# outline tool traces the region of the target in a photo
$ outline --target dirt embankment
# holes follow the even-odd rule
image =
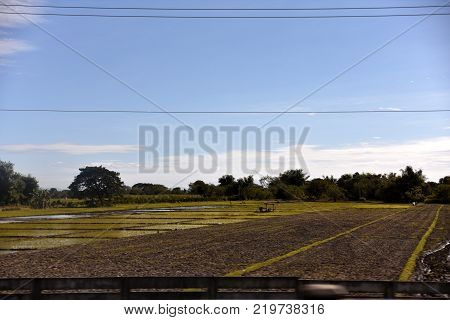
[[[425,248],[426,249],[421,256],[419,264],[415,274],[415,279],[421,281],[437,281],[450,282],[450,206],[447,205],[442,208],[440,218],[437,223],[435,230],[431,236]]]

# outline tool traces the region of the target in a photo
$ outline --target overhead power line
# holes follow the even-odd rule
[[[203,8],[205,7],[197,8],[187,8],[153,7],[115,7],[93,6],[71,6],[49,5],[14,4],[0,4],[0,6],[12,7],[35,8],[69,9],[104,10],[138,10],[161,11],[325,11],[348,10],[376,10],[415,9],[438,8],[450,7],[450,5],[445,4],[441,5],[427,5],[405,6],[387,6],[365,7],[326,7],[304,8]]]
[[[327,15],[321,16],[317,15],[303,16],[185,16],[163,15],[119,15],[97,14],[88,14],[76,13],[72,14],[58,13],[43,13],[21,12],[0,12],[0,14],[13,15],[45,16],[77,17],[86,17],[109,18],[142,18],[165,19],[319,19],[352,18],[376,18],[399,17],[408,17],[431,16],[448,16],[450,13],[429,13],[407,14],[391,14],[369,15]]]
[[[77,109],[22,109],[0,108],[0,112],[27,112],[50,113],[118,113],[141,114],[168,114],[166,113],[175,114],[279,114],[281,111],[166,111],[168,112],[160,111],[130,110],[97,109],[83,109],[85,110]],[[284,113],[291,114],[353,114],[376,113],[435,113],[450,112],[450,108],[448,109],[407,109],[367,110],[335,110],[313,111],[290,111]]]

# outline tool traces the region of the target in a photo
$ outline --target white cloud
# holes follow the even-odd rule
[[[450,137],[437,137],[434,138],[398,143],[356,146],[352,146],[343,148],[326,148],[305,146],[303,154],[312,175],[317,176],[324,174],[340,175],[345,173],[357,171],[362,172],[374,172],[379,173],[396,172],[407,165],[411,165],[415,168],[423,169],[425,173],[430,179],[435,180],[444,175],[449,174],[450,162]]]
[[[56,143],[54,144],[22,144],[0,145],[0,151],[11,152],[57,152],[75,155],[93,154],[110,153],[126,153],[138,150],[138,147],[134,145],[85,145],[65,143]]]
[[[101,166],[114,170],[133,169],[137,170],[138,166],[139,166],[138,163],[134,162],[125,162],[114,160],[104,160],[106,161],[102,161],[92,162],[88,165],[91,166]]]
[[[14,54],[21,52],[29,51],[35,48],[27,42],[17,39],[12,39],[7,37],[9,33],[4,30],[14,29],[31,22],[35,23],[41,21],[40,17],[36,16],[22,16],[18,14],[0,14],[0,35],[3,38],[0,38],[0,66],[7,66],[11,65],[10,57]],[[13,13],[23,11],[21,7],[9,7],[6,5],[19,4],[23,4],[34,5],[42,3],[42,1],[36,0],[2,0],[1,4],[5,4],[5,6],[0,6],[0,11]],[[37,8],[26,8],[26,12],[34,13],[40,10]]]
[[[17,14],[0,14],[0,27],[9,28],[15,28],[25,24],[29,23],[30,21],[37,22],[42,20],[42,18],[38,16],[24,16]],[[35,13],[41,10],[38,8],[26,8],[1,6],[1,11],[6,12],[13,12],[11,13],[20,12],[24,12]],[[6,5],[18,4],[33,5],[37,5],[43,3],[43,1],[35,0],[2,0],[2,3]]]
[[[356,145],[339,148],[332,148],[315,145],[303,145],[301,153],[308,167],[309,172],[312,177],[320,177],[324,175],[330,175],[339,176],[346,173],[361,172],[386,173],[397,172],[410,164],[416,169],[422,169],[430,180],[436,181],[443,176],[449,174],[450,160],[450,137],[437,137],[434,138],[394,143]],[[111,161],[99,162],[110,168],[118,170],[128,185],[144,181],[151,181],[165,184],[169,186],[188,176],[190,177],[180,185],[185,186],[190,182],[199,179],[214,182],[222,175],[226,173],[226,165],[227,157],[231,155],[232,167],[231,173],[237,177],[250,174],[253,172],[244,172],[242,163],[246,163],[250,169],[258,169],[253,173],[256,180],[267,174],[275,174],[264,166],[265,162],[264,153],[251,151],[246,154],[239,150],[235,150],[230,154],[224,153],[218,154],[217,169],[212,173],[203,173],[198,170],[198,158],[194,159],[193,171],[198,171],[191,176],[187,173],[177,173],[175,169],[177,165],[186,168],[189,162],[187,156],[173,156],[160,160],[160,168],[155,172],[149,174],[138,172],[138,163],[124,163]],[[289,164],[289,148],[271,151],[268,158],[272,170],[286,170],[292,168],[301,168],[298,159],[293,164]],[[210,161],[207,156],[205,166],[210,167]],[[282,158],[285,162],[284,167],[281,163]]]
[[[403,110],[401,108],[389,107],[380,107],[377,109],[385,111],[399,111]]]
[[[0,39],[0,57],[1,57],[14,54],[20,52],[33,50],[34,49],[31,45],[24,41],[15,39]]]
[[[408,141],[397,143],[380,143],[378,139],[375,143],[357,144],[336,148],[317,145],[304,145],[301,149],[301,153],[307,165],[311,177],[320,177],[324,175],[333,175],[337,177],[345,173],[362,172],[383,173],[396,172],[408,165],[412,165],[416,169],[422,169],[429,180],[435,181],[444,176],[450,174],[450,137],[443,136],[433,138]],[[160,183],[171,186],[182,180],[179,186],[186,187],[191,182],[197,179],[214,182],[223,174],[228,173],[226,170],[227,156],[232,160],[232,168],[230,173],[238,177],[253,173],[242,170],[244,162],[250,170],[256,169],[255,180],[266,174],[274,174],[278,171],[301,167],[298,159],[292,164],[289,160],[289,147],[271,151],[268,155],[267,162],[263,152],[250,151],[246,153],[240,150],[235,150],[230,153],[217,153],[217,166],[212,173],[202,173],[199,169],[198,157],[194,157],[194,162],[192,169],[185,172],[175,172],[176,165],[187,169],[189,160],[187,155],[166,157],[159,159],[160,167],[153,173],[140,173],[138,163],[133,161],[100,159],[93,161],[82,162],[73,166],[53,166],[50,173],[47,167],[39,167],[34,170],[25,167],[23,172],[31,172],[41,181],[43,186],[66,187],[80,167],[102,165],[112,170],[119,171],[126,184],[130,185],[140,182],[149,182]],[[0,145],[0,151],[13,152],[57,152],[76,155],[113,154],[128,154],[134,157],[139,148],[134,145],[84,145],[64,143],[42,144]],[[205,167],[211,167],[211,158],[207,156],[205,160]],[[272,172],[265,166],[266,162],[270,164]]]

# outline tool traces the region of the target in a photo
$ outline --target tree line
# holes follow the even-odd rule
[[[130,187],[125,185],[121,179],[119,173],[100,166],[89,166],[81,169],[67,190],[60,191],[54,188],[44,190],[39,188],[37,179],[29,175],[23,175],[14,171],[14,164],[0,160],[0,205],[30,205],[35,208],[44,208],[50,206],[52,199],[78,198],[84,200],[86,205],[97,206],[115,203],[148,201],[152,196],[156,199],[175,199],[175,201],[204,200],[263,200],[268,199],[318,201],[339,201],[343,200],[358,201],[378,201],[395,203],[424,202],[450,203],[450,176],[446,176],[440,179],[438,183],[428,181],[421,170],[415,170],[409,165],[398,174],[394,173],[383,174],[359,173],[345,174],[338,178],[327,176],[312,179],[301,169],[294,169],[283,172],[276,176],[265,176],[257,181],[251,176],[236,178],[231,175],[225,175],[219,178],[216,184],[210,183],[200,180],[190,183],[188,188],[184,189],[178,187],[169,188],[161,184],[143,183],[138,183]],[[63,204],[61,200],[52,203]]]
[[[420,202],[426,201],[430,202],[449,203],[450,199],[450,175],[440,179],[439,183],[427,182],[422,170],[414,170],[410,165],[400,171],[400,174],[393,173],[385,174],[360,173],[346,174],[337,179],[332,176],[311,179],[302,169],[290,170],[281,173],[277,176],[266,176],[260,179],[259,183],[255,183],[253,176],[236,179],[231,175],[227,175],[220,177],[217,184],[208,184],[200,180],[191,183],[187,192],[201,195],[205,197],[225,197],[236,200],[268,199],[316,201],[336,201],[340,200],[363,201],[378,201],[395,203]]]

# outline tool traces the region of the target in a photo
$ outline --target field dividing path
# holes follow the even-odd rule
[[[249,266],[243,269],[230,272],[226,276],[232,277],[245,275],[245,274],[271,265],[275,263],[296,255],[300,253],[331,241],[343,236],[348,235],[353,232],[361,228],[366,227],[373,224],[390,217],[398,212],[395,212],[388,215],[382,217],[360,225],[349,229],[324,239],[316,241],[296,249],[284,254]]]
[[[439,216],[439,207],[434,205],[427,205],[411,209],[384,219],[378,223],[372,224],[319,246],[267,266],[245,274],[249,276],[289,275],[307,279],[376,280],[397,280],[411,255],[420,242],[424,235],[435,223]]]
[[[441,205],[437,210],[434,218],[431,224],[425,233],[422,237],[414,250],[405,265],[399,277],[399,281],[406,281],[410,280],[413,274],[418,260],[421,253],[424,249],[427,241],[429,237],[435,229],[437,222],[439,218],[440,212],[444,205]]]

